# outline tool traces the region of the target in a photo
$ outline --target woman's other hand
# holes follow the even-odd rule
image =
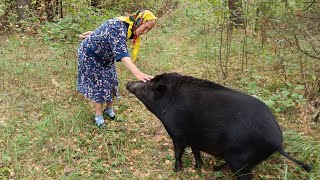
[[[80,34],[79,37],[81,40],[85,39],[85,38],[93,33],[93,31],[87,31],[87,32]]]

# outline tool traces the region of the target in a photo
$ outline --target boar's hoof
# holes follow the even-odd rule
[[[182,164],[183,163],[178,163],[175,165],[174,172],[176,172],[181,171],[183,167]]]
[[[203,163],[201,162],[196,162],[195,167],[196,169],[200,169]]]
[[[182,170],[181,166],[180,168],[174,168],[174,172],[178,172]]]

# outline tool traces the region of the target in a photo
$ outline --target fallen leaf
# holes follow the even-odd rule
[[[72,170],[71,166],[67,165],[69,166],[65,166],[64,171],[65,174],[69,174]]]
[[[59,87],[61,85],[53,78],[52,80],[52,84],[56,87]]]
[[[164,138],[165,140],[165,137],[161,135],[157,135],[153,138],[154,140],[154,141],[158,143],[162,141]]]

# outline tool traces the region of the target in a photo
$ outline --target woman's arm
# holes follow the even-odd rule
[[[88,31],[86,32],[85,32],[79,35],[80,40],[81,39],[85,39],[85,38],[93,33],[93,31]]]
[[[144,82],[151,80],[154,77],[149,75],[148,75],[141,72],[133,62],[130,57],[123,57],[121,60],[124,64],[136,78]]]

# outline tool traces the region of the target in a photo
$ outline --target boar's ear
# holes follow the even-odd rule
[[[166,85],[162,84],[156,84],[154,89],[154,93],[155,93],[157,97],[162,96],[165,92],[167,88]]]

